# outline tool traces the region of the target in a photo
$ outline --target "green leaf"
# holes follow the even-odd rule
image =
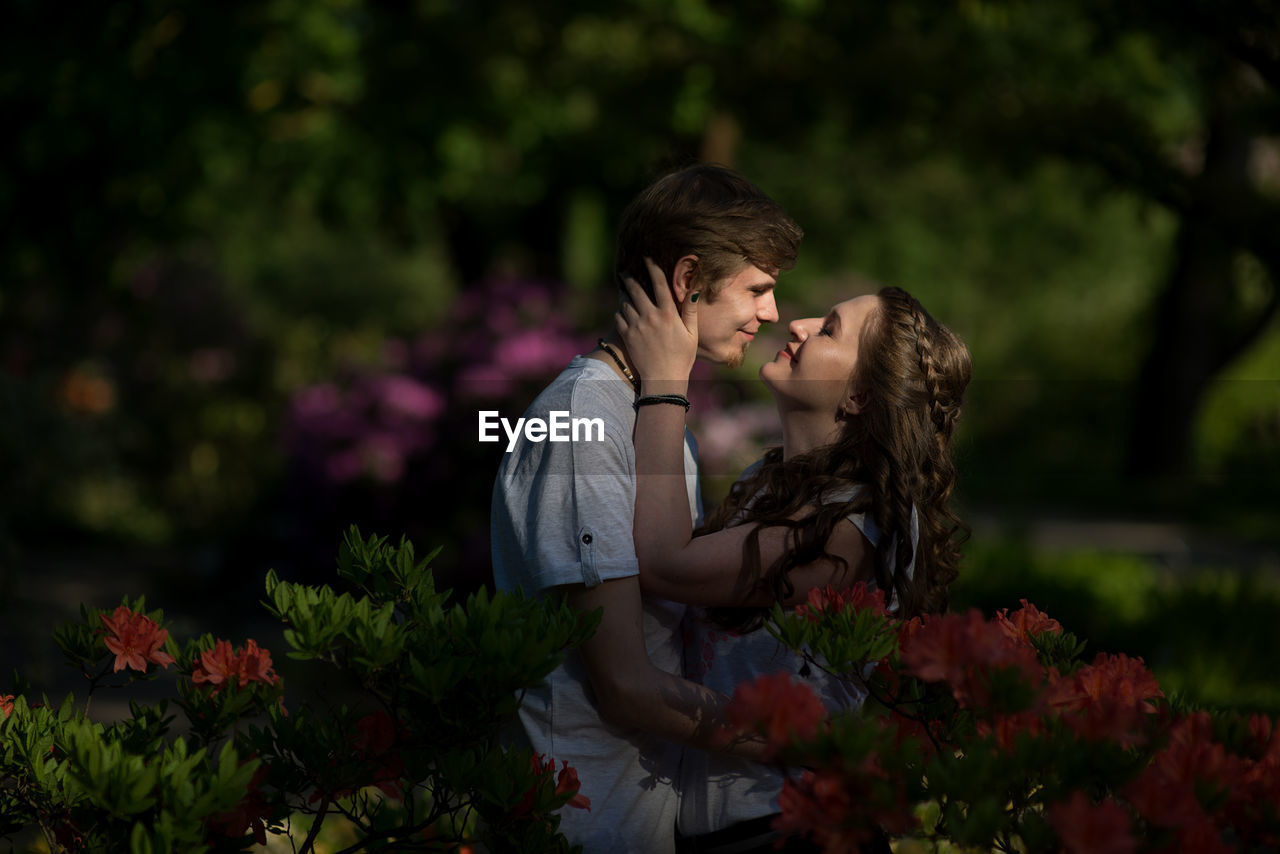
[[[130,838],[130,849],[133,854],[154,854],[154,849],[151,838],[143,824],[140,822],[133,826],[132,832]]]

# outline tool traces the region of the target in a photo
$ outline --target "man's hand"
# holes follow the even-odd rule
[[[765,756],[766,745],[760,737],[748,734],[726,742],[723,729],[729,697],[653,666],[645,647],[643,633],[643,605],[637,576],[606,580],[592,588],[574,584],[563,588],[566,600],[574,609],[585,614],[598,608],[603,610],[602,620],[594,635],[579,648],[602,719],[617,726],[645,731],[675,742],[707,750],[719,750],[757,761]]]

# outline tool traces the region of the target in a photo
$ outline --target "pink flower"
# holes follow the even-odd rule
[[[12,712],[15,695],[11,694],[6,694],[4,695],[0,695],[0,710],[3,714],[3,718],[7,718]]]
[[[493,355],[494,364],[505,373],[512,376],[539,376],[551,370],[557,370],[578,352],[577,342],[543,328],[522,330],[506,337],[496,343]]]
[[[166,667],[174,662],[174,658],[160,649],[168,639],[168,632],[157,625],[153,620],[122,605],[117,607],[109,619],[104,613],[99,615],[106,634],[104,641],[109,651],[115,654],[113,673],[127,668],[145,672],[149,662]]]
[[[375,394],[381,405],[387,412],[396,414],[414,421],[429,421],[439,416],[445,410],[445,400],[437,390],[407,375],[392,374],[378,378],[375,384]]]
[[[814,736],[827,713],[820,699],[808,685],[795,680],[787,673],[764,674],[752,682],[739,685],[727,710],[727,717],[731,725],[740,729],[762,729],[771,748],[780,748],[792,739],[806,740]]]

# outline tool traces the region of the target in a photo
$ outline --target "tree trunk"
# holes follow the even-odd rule
[[[1240,304],[1236,260],[1250,248],[1258,223],[1240,221],[1255,207],[1256,191],[1251,185],[1248,167],[1253,135],[1227,107],[1234,99],[1227,85],[1218,90],[1202,174],[1191,184],[1192,199],[1181,220],[1171,274],[1158,299],[1153,341],[1139,375],[1128,458],[1129,473],[1142,477],[1177,477],[1191,472],[1195,417],[1213,379],[1265,330],[1266,324]]]

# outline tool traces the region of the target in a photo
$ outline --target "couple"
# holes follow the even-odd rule
[[[534,751],[574,765],[591,810],[562,810],[561,832],[587,852],[658,854],[680,851],[775,851],[770,821],[783,780],[776,770],[759,762],[764,744],[748,738],[726,746],[716,737],[733,687],[764,673],[785,671],[810,680],[832,708],[861,702],[844,684],[808,670],[761,627],[763,611],[776,602],[799,603],[813,586],[874,583],[902,616],[945,610],[948,583],[956,576],[958,521],[946,506],[955,478],[948,445],[971,368],[965,346],[905,292],[892,288],[839,303],[824,317],[791,322],[791,342],[760,370],[782,420],[783,444],[747,470],[711,519],[702,525],[695,445],[684,425],[689,371],[696,357],[737,367],[761,323],[778,321],[773,292],[779,272],[794,265],[802,232],[774,201],[741,176],[720,166],[696,165],[659,179],[631,202],[619,225],[616,268],[627,295],[617,317],[617,333],[588,356],[577,356],[525,414],[546,419],[554,410],[604,421],[603,437],[566,443],[520,441],[504,459],[494,486],[491,532],[496,585],[561,599],[580,611],[603,610],[598,632],[522,700],[519,734]],[[785,850],[811,850],[792,839]]]

